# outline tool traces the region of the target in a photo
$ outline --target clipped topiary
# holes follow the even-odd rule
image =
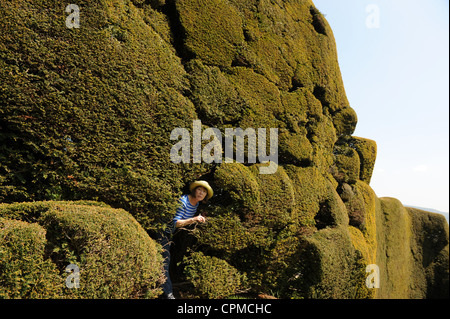
[[[200,252],[195,252],[190,255],[190,257],[185,259],[186,266],[185,271],[187,278],[193,285],[198,293],[202,296],[209,298],[224,298],[235,294],[240,290],[247,277],[223,260],[215,257],[207,256]]]
[[[0,203],[52,200],[95,200],[128,211],[152,235],[163,230],[165,221],[174,215],[182,189],[195,179],[207,179],[213,186],[215,195],[205,208],[211,221],[195,235],[199,244],[196,248],[205,258],[196,258],[199,269],[212,263],[210,256],[214,256],[214,264],[228,265],[248,277],[244,288],[252,293],[270,293],[283,297],[355,298],[367,296],[362,289],[365,264],[379,264],[381,281],[378,297],[430,296],[444,290],[438,282],[446,283],[445,263],[449,261],[447,246],[438,251],[428,245],[435,232],[448,233],[448,225],[436,221],[436,216],[427,215],[431,223],[417,214],[406,214],[401,204],[378,199],[369,185],[376,155],[376,143],[352,136],[358,118],[347,99],[339,67],[334,36],[328,22],[311,1],[263,0],[79,0],[80,28],[68,28],[65,23],[67,2],[60,0],[9,0],[0,3],[0,186]],[[108,269],[123,277],[127,270],[106,265],[112,256],[107,243],[113,243],[118,257],[124,258],[121,226],[116,222],[122,217],[106,214],[111,208],[64,208],[69,215],[40,202],[9,206],[9,217],[38,225],[28,226],[2,221],[6,232],[24,231],[38,252],[42,244],[41,227],[48,226],[43,258],[37,262],[46,268],[51,259],[60,277],[66,262],[84,262],[79,271],[93,276],[103,252],[106,262],[90,282],[97,288],[102,277],[115,284],[119,279],[108,276]],[[192,120],[202,120],[204,128],[216,128],[222,132],[227,128],[277,128],[279,133],[279,164],[277,172],[270,176],[258,175],[259,163],[173,163],[169,155],[174,142],[170,137],[174,128],[185,128],[192,134]],[[24,278],[14,291],[30,295],[46,289],[47,284],[33,286],[25,283],[34,272],[22,271],[23,277],[6,277],[9,286],[12,278]],[[135,289],[121,283],[118,288],[103,286],[98,293],[79,290],[77,296],[121,294],[121,289]],[[6,261],[21,255],[9,240],[2,251]],[[412,285],[408,268],[427,272],[427,276],[416,276]],[[73,243],[49,229],[70,233],[77,240]],[[426,267],[414,266],[429,258],[433,261]],[[410,235],[421,229],[426,233],[422,238]],[[47,290],[42,296],[54,295],[55,290]],[[11,269],[28,264],[22,260]],[[409,259],[411,247],[417,259]],[[216,289],[230,290],[226,283]],[[70,218],[79,213],[84,217],[77,219]],[[342,286],[330,287],[334,281]]]
[[[7,219],[0,217],[0,299],[13,298],[56,298],[61,296],[64,282],[58,271],[56,266],[49,258],[45,258],[46,238],[46,232],[43,227],[35,223],[29,223],[21,221]]]
[[[0,253],[2,257],[0,263],[0,296],[7,298],[154,298],[160,293],[158,287],[162,274],[162,260],[159,247],[147,234],[131,215],[123,210],[97,205],[91,202],[87,205],[74,202],[37,202],[17,204],[0,205]],[[70,265],[75,265],[79,276],[79,287],[66,284],[69,275],[65,268]]]

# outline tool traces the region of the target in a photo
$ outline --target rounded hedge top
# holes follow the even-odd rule
[[[0,297],[7,298],[153,298],[159,294],[158,286],[162,276],[162,261],[159,247],[130,214],[122,210],[98,205],[92,202],[86,204],[74,202],[35,202],[6,205],[0,205],[0,290]],[[72,275],[64,271],[68,265],[76,265],[79,278],[79,288],[65,282],[72,282]]]

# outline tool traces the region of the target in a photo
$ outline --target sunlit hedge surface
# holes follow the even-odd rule
[[[178,275],[188,266],[191,275],[173,279],[191,283],[198,295],[223,296],[231,292],[263,293],[285,298],[351,298],[435,296],[448,276],[448,239],[443,238],[438,251],[429,245],[428,234],[448,234],[448,225],[429,215],[430,221],[416,213],[405,215],[403,206],[380,200],[369,186],[376,157],[376,142],[353,136],[358,117],[347,99],[339,67],[333,33],[325,18],[310,0],[76,0],[80,13],[79,28],[68,28],[66,24],[68,2],[60,0],[11,0],[0,2],[0,203],[89,200],[100,201],[129,212],[149,234],[155,238],[174,213],[180,196],[195,179],[208,179],[216,195],[205,205],[200,205],[208,222],[194,230],[196,242],[186,249],[189,265],[177,255],[173,267]],[[2,253],[10,271],[0,273],[11,296],[68,296],[154,296],[153,285],[159,276],[156,268],[149,269],[143,260],[156,258],[153,245],[133,221],[120,224],[122,219],[131,220],[128,213],[107,208],[42,203],[21,204],[25,213],[5,207],[21,218],[2,217],[1,231],[11,234],[3,237]],[[172,163],[169,153],[175,142],[169,138],[174,128],[185,128],[192,133],[193,120],[200,119],[204,128],[216,128],[223,132],[227,128],[278,128],[278,171],[271,175],[259,175],[260,163]],[[211,292],[209,283],[196,276],[197,271],[215,266],[226,268],[233,278],[247,278],[237,287],[216,287],[218,292]],[[80,290],[64,289],[64,268],[69,263],[79,264],[81,276]],[[379,265],[381,289],[366,288],[367,265]],[[136,259],[142,269],[140,278],[121,282]],[[391,252],[399,251],[408,258],[399,260]],[[428,272],[426,277],[415,276],[417,269]],[[122,263],[109,263],[110,258],[119,258]],[[43,272],[29,266],[34,261]],[[128,245],[137,245],[138,249],[127,249]],[[414,255],[405,254],[411,248]]]
[[[158,287],[162,274],[162,259],[159,247],[128,212],[92,202],[35,202],[6,205],[0,205],[0,298],[155,298],[160,292]],[[65,272],[68,265],[76,265],[79,277],[77,288],[71,275],[75,272]]]

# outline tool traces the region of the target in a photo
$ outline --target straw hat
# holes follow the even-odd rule
[[[192,190],[199,186],[204,187],[207,191],[208,195],[207,193],[206,199],[210,199],[213,195],[213,190],[210,185],[206,181],[200,180],[201,181],[196,181],[190,184],[190,190],[192,193]]]

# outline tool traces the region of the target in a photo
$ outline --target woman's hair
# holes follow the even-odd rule
[[[190,192],[191,197],[195,197],[195,193],[197,189],[198,188],[200,187],[205,188],[202,186],[196,186],[191,192],[191,194]],[[205,203],[208,201],[208,191],[207,194],[203,200],[200,202]]]

